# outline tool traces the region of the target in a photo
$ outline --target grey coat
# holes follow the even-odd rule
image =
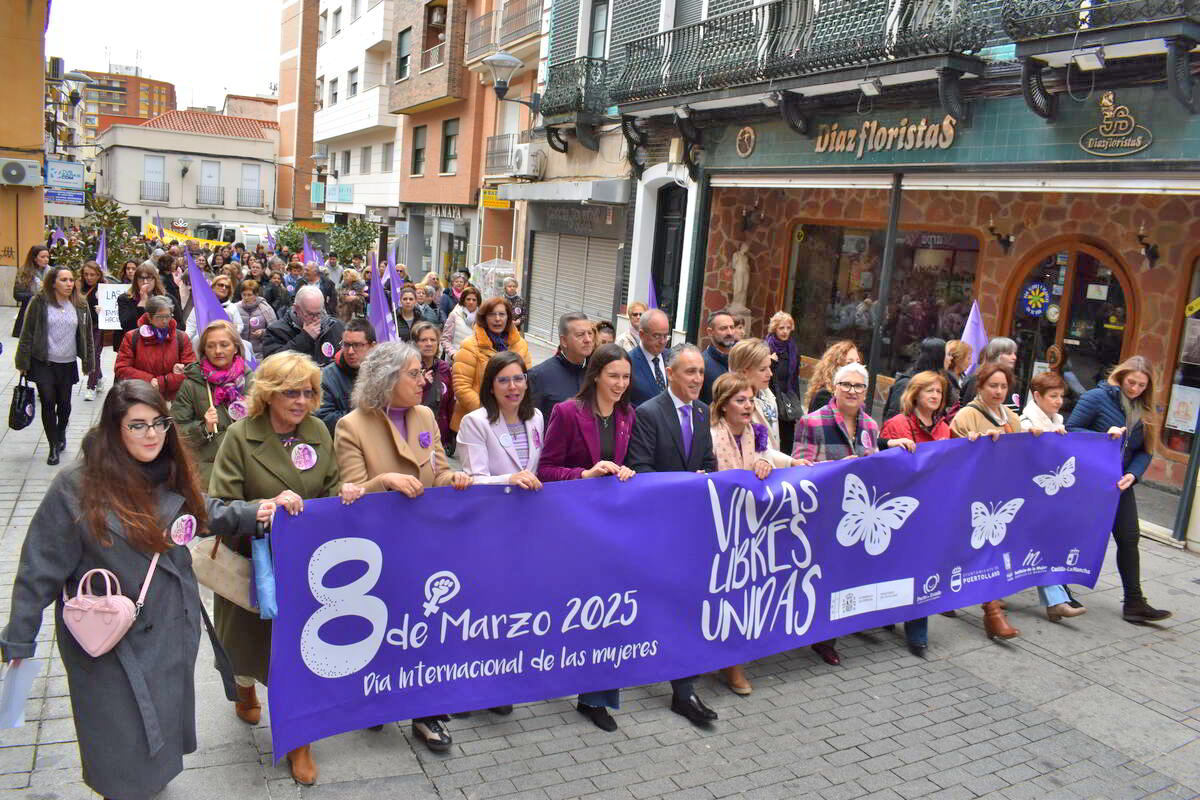
[[[73,596],[84,572],[102,566],[117,575],[123,594],[135,600],[145,579],[151,558],[127,542],[114,514],[109,517],[110,546],[101,546],[76,517],[80,506],[82,461],[61,470],[44,497],[26,533],[12,594],[9,622],[0,635],[0,649],[4,660],[33,657],[44,608],[54,602],[57,641],[68,682],[85,783],[102,796],[136,800],[154,795],[182,770],[182,756],[196,749],[194,673],[202,623],[200,599],[188,549],[173,545],[159,559],[142,612],[116,648],[95,659],[83,652],[63,623],[62,593],[64,586]],[[257,503],[206,501],[211,534],[254,533]],[[157,509],[165,529],[182,511],[183,497],[164,488],[158,492]],[[103,580],[99,580],[93,591],[103,592]]]

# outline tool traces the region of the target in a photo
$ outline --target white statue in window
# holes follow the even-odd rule
[[[742,241],[730,260],[733,276],[733,285],[732,300],[730,304],[730,310],[748,311],[747,300],[751,263],[748,253],[748,244]]]

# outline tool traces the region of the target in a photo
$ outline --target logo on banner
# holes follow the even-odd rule
[[[836,536],[839,543],[846,547],[850,547],[864,540],[866,553],[879,556],[887,550],[893,530],[899,530],[920,504],[915,498],[903,496],[878,504],[881,497],[869,495],[865,484],[854,474],[846,474],[842,507],[845,515],[838,524]]]
[[[454,573],[448,570],[434,573],[427,579],[424,592],[426,601],[423,607],[425,616],[430,616],[436,613],[442,605],[457,595],[461,587],[461,583]]]
[[[961,591],[963,582],[962,577],[962,569],[959,565],[952,569],[950,580],[950,588],[955,592]]]
[[[938,598],[943,594],[938,589],[940,582],[940,576],[937,572],[926,578],[922,588],[924,593],[916,598],[917,603],[929,602]]]
[[[1118,105],[1113,91],[1106,91],[1101,94],[1099,102],[1101,118],[1100,124],[1081,135],[1079,142],[1081,149],[1092,155],[1111,158],[1129,156],[1147,149],[1153,143],[1153,136],[1150,130],[1138,124],[1127,106]]]
[[[1034,483],[1043,489],[1048,496],[1053,496],[1061,489],[1069,488],[1075,484],[1075,457],[1072,456],[1058,468],[1049,474],[1040,474],[1033,477]]]
[[[1069,552],[1066,562],[1067,566],[1074,566],[1078,564],[1079,558],[1079,548],[1072,548]]]
[[[1041,551],[1036,551],[1031,549],[1027,553],[1023,560],[1022,565],[1025,567],[1036,567],[1041,565],[1042,559]]]
[[[986,542],[998,546],[1004,539],[1007,533],[1007,524],[1013,521],[1024,502],[1024,498],[1016,498],[998,506],[994,504],[987,506],[980,502],[972,502],[971,507],[971,520],[972,528],[971,545],[973,549],[981,549]]]

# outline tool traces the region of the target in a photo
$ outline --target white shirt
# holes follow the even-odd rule
[[[652,356],[646,352],[644,348],[638,348],[649,365],[651,369],[651,374],[654,375],[654,363],[657,359],[659,368],[661,371],[664,381],[666,380],[666,373],[665,364],[661,352],[656,356]]]
[[[679,409],[686,405],[694,409],[694,401],[690,403],[686,403],[675,395],[668,385],[667,392],[674,405],[676,411],[678,416]]]

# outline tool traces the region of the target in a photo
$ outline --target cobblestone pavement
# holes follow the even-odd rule
[[[977,608],[966,610],[958,619],[932,618],[928,662],[908,655],[901,634],[878,630],[842,639],[843,667],[828,668],[806,648],[759,661],[747,668],[755,690],[750,698],[735,697],[709,676],[698,687],[721,717],[709,732],[696,729],[669,711],[667,683],[625,690],[616,734],[601,733],[574,711],[571,697],[520,706],[507,718],[483,712],[451,720],[454,747],[438,756],[414,743],[407,726],[346,734],[317,743],[312,750],[322,773],[316,787],[300,789],[273,760],[267,717],[254,729],[238,722],[222,693],[204,641],[197,678],[200,750],[185,759],[186,770],[160,795],[166,799],[215,798],[514,798],[810,798],[825,800],[936,798],[1200,798],[1200,584],[1196,556],[1144,541],[1142,567],[1150,599],[1176,612],[1162,627],[1128,625],[1119,619],[1120,588],[1111,557],[1097,590],[1081,593],[1091,613],[1067,623],[1048,624],[1032,590],[1010,598],[1010,616],[1024,635],[1006,644],[986,641]],[[51,624],[46,624],[39,656],[51,656],[28,704],[25,728],[0,732],[0,796],[37,800],[93,797],[82,783],[62,664],[50,646]],[[38,424],[27,430],[0,434],[0,613],[6,617],[13,573],[28,523],[55,470],[45,465],[45,443]],[[100,404],[76,397],[68,443],[73,450]],[[11,392],[14,342],[6,337],[0,375],[5,401]],[[12,310],[0,312],[0,330],[9,330]]]

